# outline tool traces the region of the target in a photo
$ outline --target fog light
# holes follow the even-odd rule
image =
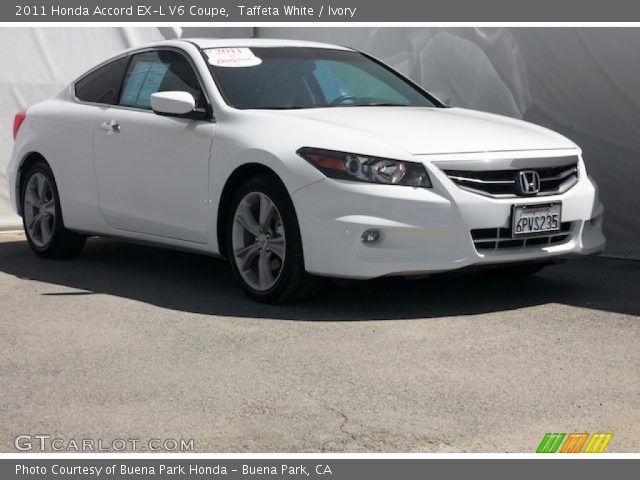
[[[361,241],[365,244],[374,244],[380,241],[381,235],[380,231],[375,229],[371,229],[364,231],[361,236]]]

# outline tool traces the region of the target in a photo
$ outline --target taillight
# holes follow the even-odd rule
[[[16,114],[14,118],[13,129],[13,138],[15,139],[22,124],[26,118],[26,110],[22,110]]]

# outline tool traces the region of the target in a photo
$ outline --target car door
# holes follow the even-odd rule
[[[150,95],[159,91],[187,91],[195,97],[197,109],[211,111],[195,69],[186,54],[176,50],[162,49],[142,52],[132,55],[120,90],[117,104],[104,109],[102,119],[94,134],[94,158],[99,194],[100,209],[107,222],[115,229],[206,244],[209,224],[208,205],[209,165],[215,124],[211,119],[201,120],[156,114],[151,110]]]

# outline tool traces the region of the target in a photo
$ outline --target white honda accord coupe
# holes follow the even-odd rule
[[[528,274],[573,255],[593,254],[604,249],[603,210],[594,181],[587,175],[580,148],[560,134],[516,119],[448,106],[380,61],[350,48],[306,42],[247,39],[167,41],[123,52],[82,75],[57,95],[16,115],[14,126],[15,146],[8,170],[12,200],[23,221],[30,248],[43,257],[68,257],[80,252],[88,235],[112,236],[227,257],[238,281],[253,299],[279,303],[308,295],[319,277],[369,279],[382,276],[427,274],[475,266],[510,274]]]

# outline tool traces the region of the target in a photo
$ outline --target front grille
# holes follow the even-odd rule
[[[506,198],[519,196],[516,182],[520,169],[475,171],[467,170],[447,170],[443,172],[457,185],[461,188],[482,195],[498,198]],[[578,180],[578,164],[572,164],[554,167],[534,168],[527,168],[526,170],[537,172],[540,177],[540,189],[536,196],[552,195],[564,193],[576,184]]]
[[[536,236],[512,239],[510,228],[501,228],[475,229],[471,230],[471,234],[475,247],[477,251],[515,248],[540,247],[565,243],[571,237],[572,222],[562,222],[560,231],[550,234],[543,234]]]

